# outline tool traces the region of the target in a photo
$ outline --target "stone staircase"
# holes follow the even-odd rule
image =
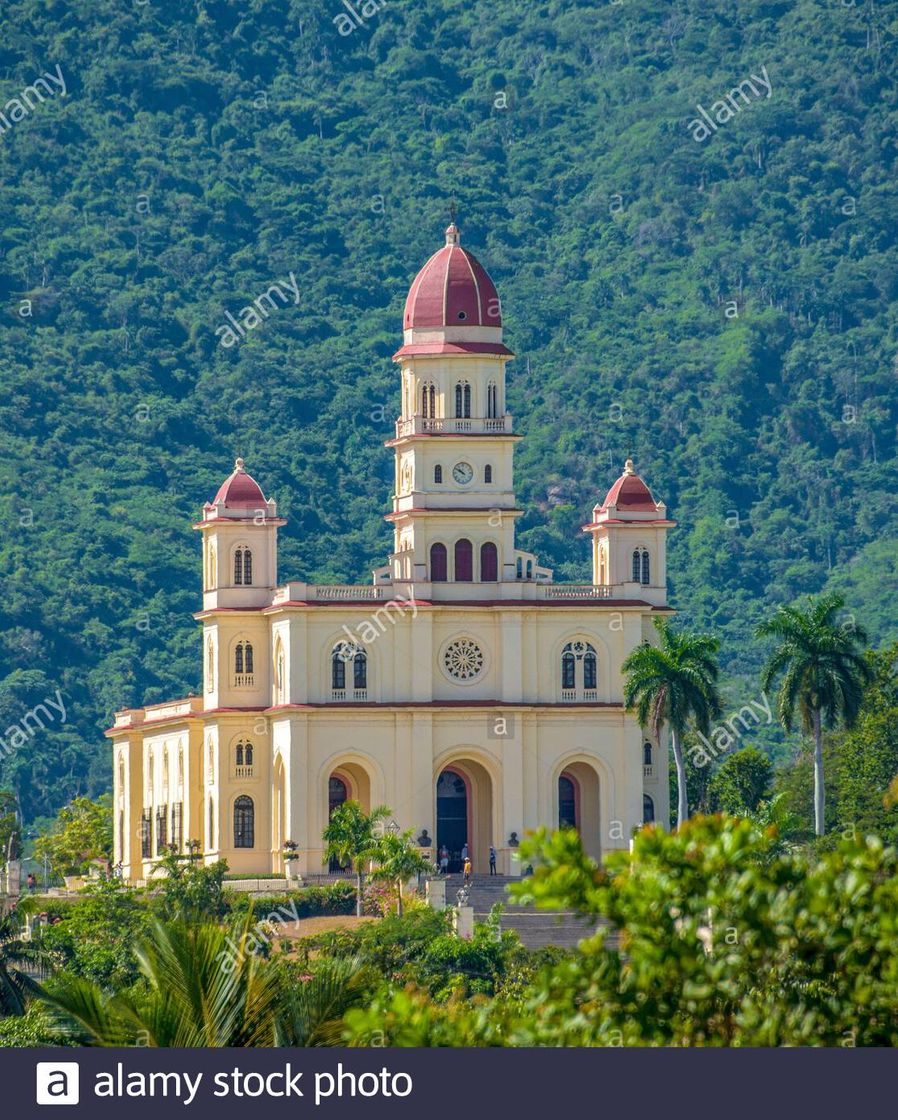
[[[539,910],[532,906],[519,906],[510,904],[506,893],[508,885],[519,881],[516,877],[482,874],[473,874],[468,903],[474,907],[475,922],[484,922],[494,904],[500,901],[504,907],[501,918],[501,929],[515,931],[525,947],[533,949],[551,945],[562,948],[575,948],[581,939],[592,935],[597,925],[568,911],[558,912]],[[447,875],[446,888],[446,905],[456,905],[456,891],[463,885],[463,877],[459,874]]]

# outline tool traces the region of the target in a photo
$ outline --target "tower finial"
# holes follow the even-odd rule
[[[244,471],[245,467],[244,459],[241,457],[237,457],[235,461],[235,470],[240,471]]]
[[[635,474],[633,459],[629,458],[625,461],[624,472],[625,475],[631,475]]]
[[[456,204],[454,198],[450,200],[449,208],[450,216],[450,223],[445,232],[447,246],[458,245],[460,241],[460,234],[456,222]]]

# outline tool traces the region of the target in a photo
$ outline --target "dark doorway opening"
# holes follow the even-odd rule
[[[571,778],[563,774],[559,779],[558,787],[559,805],[559,828],[578,829],[576,786]]]
[[[450,769],[446,769],[440,775],[437,782],[437,849],[439,853],[445,845],[449,855],[448,869],[450,873],[459,873],[463,870],[462,849],[468,842],[468,795],[466,782],[458,773]]]
[[[346,784],[341,778],[332,775],[329,780],[329,818],[333,815],[334,811],[348,799],[348,792]],[[349,869],[343,867],[335,857],[331,857],[329,864],[329,873],[336,873]]]

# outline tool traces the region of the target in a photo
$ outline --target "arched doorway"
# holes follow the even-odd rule
[[[574,761],[564,765],[559,776],[557,786],[557,817],[560,827],[573,827],[579,833],[584,849],[588,855],[597,860],[601,860],[602,842],[600,811],[600,790],[599,775],[592,765],[583,761]]]
[[[649,824],[655,822],[655,812],[654,801],[650,795],[644,793],[643,800],[643,824]]]
[[[469,835],[468,788],[464,777],[454,769],[447,768],[438,776],[436,793],[437,801],[437,851],[439,852],[445,847],[450,855],[448,869],[450,873],[462,871],[462,850],[467,843],[470,847]]]
[[[484,872],[488,869],[489,847],[495,843],[493,813],[493,782],[490,774],[482,764],[470,758],[449,761],[437,774],[435,780],[437,836],[436,834],[437,857],[444,844],[449,853],[449,873],[462,871],[462,851],[466,843],[475,872]]]

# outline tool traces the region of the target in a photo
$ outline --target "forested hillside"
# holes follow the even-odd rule
[[[520,540],[564,579],[588,577],[588,549],[578,529],[629,456],[680,524],[671,539],[672,599],[689,621],[720,634],[734,700],[757,694],[754,625],[775,603],[831,585],[842,589],[879,644],[898,624],[896,537],[896,232],[898,228],[898,3],[714,0],[356,3],[357,27],[339,0],[7,0],[0,38],[0,214],[0,423],[3,429],[1,730],[59,688],[68,717],[8,756],[2,768],[30,816],[110,783],[104,728],[113,709],[199,690],[199,547],[189,525],[240,455],[290,521],[282,532],[281,577],[363,582],[388,551],[392,456],[381,446],[399,406],[395,366],[403,301],[414,272],[441,242],[450,198],[456,198],[463,241],[489,269],[503,297],[516,428],[527,436],[518,451],[518,491],[527,512]],[[301,294],[228,349],[218,343],[224,318],[291,273]],[[44,73],[62,77],[27,111],[9,104]],[[765,74],[728,113],[713,107],[729,90]],[[697,105],[717,120],[702,139]]]

